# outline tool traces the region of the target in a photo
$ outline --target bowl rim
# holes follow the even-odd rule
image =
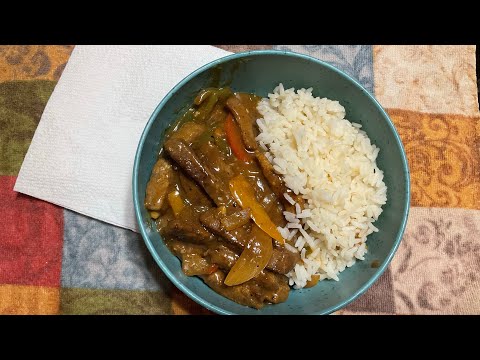
[[[365,93],[385,118],[394,135],[395,140],[401,152],[403,169],[406,175],[405,185],[406,191],[403,218],[394,243],[388,255],[369,280],[347,298],[335,305],[311,314],[312,315],[324,315],[332,313],[348,305],[368,290],[384,272],[390,263],[398,248],[404,233],[410,210],[410,175],[408,163],[404,147],[399,135],[390,117],[374,96],[355,79],[341,70],[326,62],[305,54],[284,50],[254,50],[230,54],[212,61],[196,69],[180,81],[164,96],[151,115],[143,131],[138,144],[134,160],[132,185],[135,214],[142,237],[151,255],[164,273],[175,286],[190,298],[202,306],[218,314],[225,315],[239,315],[239,314],[219,307],[202,298],[182,284],[165,265],[155,250],[146,232],[141,215],[142,204],[139,200],[138,187],[138,178],[140,157],[148,133],[159,112],[175,93],[189,81],[199,74],[215,66],[225,62],[250,56],[259,56],[268,55],[292,57],[311,61],[327,68],[349,81]]]

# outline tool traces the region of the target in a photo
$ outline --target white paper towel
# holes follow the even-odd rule
[[[61,206],[112,224],[137,231],[132,198],[132,171],[135,153],[141,133],[147,121],[157,105],[170,89],[186,76],[200,66],[231,53],[211,46],[76,46],[46,107],[20,170],[14,190]]]

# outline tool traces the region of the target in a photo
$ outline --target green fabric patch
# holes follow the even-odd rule
[[[171,301],[163,292],[148,291],[115,290],[93,289],[71,289],[61,288],[60,309],[60,314],[88,314],[107,315],[124,314],[128,315],[143,314],[172,314]]]
[[[54,89],[56,81],[37,80],[35,81],[16,81],[0,83],[0,175],[17,175],[34,134],[41,116],[50,96]]]

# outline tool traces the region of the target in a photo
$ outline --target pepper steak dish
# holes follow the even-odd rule
[[[259,115],[256,108],[260,98],[252,94],[234,93],[228,88],[203,89],[197,96],[191,108],[174,123],[166,133],[163,149],[153,169],[146,191],[145,205],[169,248],[181,260],[184,273],[189,276],[199,276],[215,291],[238,303],[260,309],[265,303],[278,303],[286,300],[290,289],[286,275],[292,269],[301,256],[284,248],[285,242],[276,227],[285,227],[284,210],[292,207],[282,195],[287,192],[301,203],[302,199],[286,188],[280,176],[275,173],[272,166],[259,147],[255,138],[258,131],[255,122]]]

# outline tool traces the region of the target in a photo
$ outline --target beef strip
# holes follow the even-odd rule
[[[231,269],[237,260],[238,260],[239,256],[234,250],[230,248],[226,245],[218,243],[215,247],[210,247],[206,252],[207,257],[209,257],[210,261],[216,264],[221,268],[225,270]]]
[[[238,210],[229,215],[222,218],[221,221],[222,226],[228,231],[231,231],[244,225],[245,225],[250,222],[251,218],[251,209],[249,208],[245,208],[247,209]]]
[[[208,165],[213,172],[218,174],[218,177],[222,177],[226,179],[232,178],[235,174],[231,164],[228,164],[224,159],[222,154],[220,150],[216,145],[211,142],[206,142],[199,146],[198,151],[198,156],[201,162]]]
[[[240,92],[235,94],[235,95],[242,103],[247,109],[252,117],[255,119],[260,118],[261,116],[257,109],[258,104],[262,97],[253,94]]]
[[[200,222],[210,231],[214,234],[223,238],[239,248],[243,248],[247,244],[249,239],[248,234],[244,228],[238,228],[232,231],[226,231],[220,222],[222,218],[218,208],[213,208],[203,213],[200,217]]]
[[[204,245],[203,245],[188,243],[178,240],[169,240],[168,239],[167,244],[170,249],[176,256],[181,257],[182,255],[189,254],[197,254],[202,255],[206,253],[207,249],[208,248]]]
[[[217,206],[224,205],[232,201],[233,201],[229,192],[222,179],[216,176],[207,166],[203,165],[201,161],[198,157],[183,141],[175,139],[170,139],[164,143],[164,148],[170,157],[190,176],[198,183],[201,185]]]
[[[207,248],[204,246],[187,243],[180,241],[176,240],[168,241],[168,245],[171,250],[177,257],[181,259],[182,267],[183,272],[188,276],[203,275],[210,274],[217,270],[218,266],[216,266],[206,259],[204,256]]]
[[[288,279],[282,275],[270,273],[267,276],[265,272],[260,274],[256,277],[244,283],[230,287],[223,284],[226,276],[224,271],[218,270],[209,275],[205,275],[201,276],[204,280],[212,289],[226,297],[238,303],[258,309],[262,308],[267,303],[279,303],[287,300],[289,292]],[[265,281],[268,281],[268,286],[265,286]]]
[[[258,145],[255,139],[254,128],[254,122],[255,120],[249,112],[248,110],[236,96],[232,96],[227,99],[226,105],[233,114],[240,128],[243,141],[247,149],[252,151],[257,149]]]
[[[294,201],[298,203],[302,209],[305,207],[305,201],[301,195],[297,195],[287,188],[281,176],[276,173],[272,165],[268,159],[265,154],[258,150],[254,152],[263,174],[275,194],[280,200],[284,206],[286,211],[295,213],[295,207],[286,200],[283,193],[288,193]]]
[[[283,205],[279,201],[277,197],[273,192],[263,198],[260,202],[266,211],[269,215],[271,219],[277,226],[284,227],[287,223],[284,217],[283,212],[285,210]]]
[[[300,255],[298,252],[294,253],[288,250],[282,246],[278,246],[274,245],[272,257],[267,265],[267,268],[278,273],[282,274],[286,274],[293,269],[295,265],[300,259]]]
[[[185,241],[192,243],[206,243],[212,239],[212,234],[199,224],[195,222],[183,219],[175,219],[169,222],[162,232],[163,236],[173,237]]]
[[[179,177],[179,182],[181,189],[181,194],[188,203],[192,205],[213,206],[213,202],[212,201],[200,186],[180,169],[178,169]]]
[[[274,170],[273,166],[262,151],[257,150],[255,153],[256,157],[264,176],[269,184],[274,193],[276,194],[279,199],[284,197],[283,193],[287,192],[287,188],[284,183],[282,179]]]
[[[218,209],[213,208],[200,215],[200,222],[209,230],[214,234],[223,238],[238,247],[243,249],[248,243],[250,237],[246,230],[242,227],[236,229],[232,231],[228,231],[222,226],[220,214]],[[294,253],[281,246],[274,246],[272,256],[266,268],[278,273],[285,274],[292,270],[295,265],[300,258],[299,253]]]
[[[166,197],[169,185],[174,174],[173,171],[172,166],[165,158],[160,158],[156,163],[153,168],[151,176],[146,188],[145,207],[150,210],[156,211],[161,209]]]
[[[191,243],[202,244],[206,244],[210,242],[214,239],[214,235],[205,229],[199,221],[200,209],[190,206],[186,206],[177,218],[174,218],[167,222],[165,226],[161,229],[162,235],[168,238],[174,238]]]

